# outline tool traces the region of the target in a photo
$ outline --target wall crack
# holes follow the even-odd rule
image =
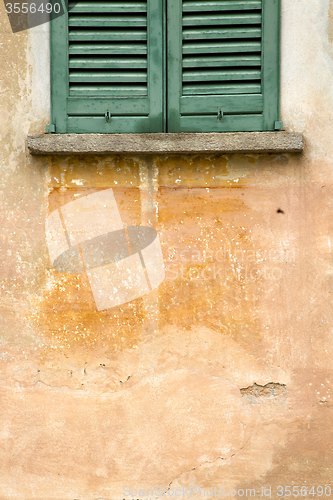
[[[269,398],[276,397],[285,394],[287,389],[285,384],[271,382],[264,385],[260,385],[255,383],[250,386],[245,388],[241,388],[240,390],[242,397]]]

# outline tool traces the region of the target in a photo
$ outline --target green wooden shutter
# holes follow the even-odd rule
[[[163,97],[162,91],[162,7],[159,0],[79,0],[67,14],[52,21],[51,25],[52,121],[55,125],[57,133],[132,133],[160,131],[162,126]]]
[[[209,132],[274,130],[275,121],[279,121],[279,52],[280,0],[168,0],[168,132]]]

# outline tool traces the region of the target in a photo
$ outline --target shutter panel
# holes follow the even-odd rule
[[[274,130],[274,122],[279,119],[279,0],[168,0],[168,132],[209,132]]]
[[[162,126],[162,12],[159,0],[80,0],[72,4],[70,2],[68,15],[54,20],[52,31],[52,57],[54,69],[52,95],[55,118],[56,132],[81,133],[135,133],[160,131]],[[56,109],[59,104],[63,116],[58,118]],[[63,88],[60,89],[60,78],[56,73],[60,68]],[[65,105],[63,101],[66,92]]]

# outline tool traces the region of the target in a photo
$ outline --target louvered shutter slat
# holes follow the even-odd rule
[[[111,30],[91,30],[73,29],[69,35],[69,42],[80,41],[85,41],[89,42],[94,41],[117,41],[121,42],[128,41],[147,41],[147,35],[145,31],[140,32],[128,30],[117,30],[119,31]],[[72,46],[70,44],[69,49],[69,53],[71,53]],[[127,53],[131,53],[129,48]]]
[[[136,68],[138,69],[147,68],[147,60],[138,58],[136,59],[126,58],[119,60],[120,59],[92,58],[88,58],[86,56],[84,60],[71,58],[69,68],[92,69],[100,68],[107,69],[105,68],[112,69]]]
[[[261,62],[261,57],[258,55],[245,55],[239,56],[209,56],[198,58],[200,57],[188,57],[183,59],[183,68],[204,68],[208,67],[212,68],[217,66],[220,67],[224,67],[251,66],[260,66]]]
[[[147,21],[146,16],[127,16],[115,15],[111,16],[107,14],[89,15],[84,14],[82,15],[71,16],[69,20],[69,27],[97,27],[101,28],[108,27],[117,27],[115,28],[124,27],[134,28],[139,27],[147,27]]]
[[[122,13],[122,12],[126,13],[135,12],[133,13],[143,12],[147,12],[147,5],[146,1],[136,2],[130,2],[126,1],[122,2],[105,1],[101,1],[97,2],[93,1],[82,0],[76,3],[70,2],[69,4],[69,8],[71,12],[75,14],[88,12],[92,13],[97,12],[102,13],[106,12],[107,13]]]
[[[235,53],[252,52],[260,53],[261,49],[261,41],[251,41],[245,40],[240,42],[238,41],[234,41],[230,42],[226,41],[212,41],[207,43],[203,42],[197,43],[198,42],[187,43],[183,43],[183,55],[190,54],[213,54],[218,53],[220,54],[237,52]]]
[[[220,29],[216,28],[212,28],[204,27],[201,29],[189,29],[183,31],[183,40],[216,39],[225,39],[254,38],[261,38],[261,30],[258,28],[222,28]]]
[[[162,13],[159,0],[125,1],[103,0],[96,2],[89,0],[81,0],[68,11],[67,31],[66,35],[67,49],[65,56],[67,63],[67,81],[66,118],[62,127],[66,130],[59,130],[60,126],[56,122],[56,131],[63,132],[90,133],[107,133],[144,132],[155,131],[157,125],[161,130],[162,110],[162,35]],[[154,40],[154,61],[149,57],[151,40]],[[154,18],[154,23],[147,20]]]
[[[261,0],[234,0],[198,1],[188,0],[183,2],[183,12],[193,12],[197,11],[201,12],[214,11],[221,11],[230,10],[234,11],[243,10],[256,10],[254,9],[261,10]]]
[[[273,130],[275,120],[265,121],[265,100],[264,96],[267,91],[267,81],[270,77],[269,70],[265,72],[264,57],[267,37],[267,17],[275,27],[279,24],[277,16],[279,0],[200,0],[168,0],[168,24],[171,28],[172,33],[169,39],[168,53],[169,69],[168,84],[169,88],[168,99],[169,104],[168,125],[170,132],[200,132]],[[277,67],[278,46],[275,28],[271,47],[272,61],[271,65]],[[271,89],[277,83],[272,77]],[[273,44],[275,44],[275,56],[273,52]],[[274,114],[278,114],[275,106]]]
[[[191,82],[196,81],[200,82],[211,81],[217,82],[224,81],[231,81],[235,80],[239,81],[244,80],[259,80],[261,76],[261,71],[251,70],[237,71],[229,69],[225,71],[222,71],[210,69],[210,71],[183,71],[183,82],[189,81]]]
[[[101,55],[128,55],[128,53],[132,54],[147,54],[147,48],[146,44],[119,44],[105,42],[106,43],[84,44],[76,44],[71,46],[69,52],[70,55],[80,54],[88,56],[92,54]]]
[[[82,114],[86,114],[86,109],[90,101],[95,102],[96,98],[106,94],[108,95],[108,99],[103,98],[104,104],[104,111],[105,109],[105,105],[110,105],[107,103],[112,103],[112,106],[116,105],[120,97],[126,98],[126,102],[130,105],[133,110],[135,109],[136,99],[132,99],[131,97],[141,97],[148,95],[146,84],[138,85],[129,84],[124,87],[121,87],[115,84],[94,85],[90,84],[82,85],[75,85],[74,82],[71,86],[71,97],[80,96],[78,97],[86,96],[89,92],[90,97],[86,99],[85,105],[83,102],[80,109]],[[68,105],[69,114],[70,113],[70,109]]]
[[[81,70],[83,71],[72,71],[70,75],[69,82],[98,82],[102,83],[113,82],[147,82],[147,75],[143,72],[139,73],[138,70],[135,75],[133,72],[124,72],[108,71],[102,72],[96,71],[96,72]]]
[[[198,26],[206,25],[204,26],[221,25],[228,25],[257,24],[261,23],[261,14],[246,14],[242,13],[222,14],[214,13],[216,14],[208,13],[210,14],[194,15],[183,15],[183,20],[182,22],[183,26],[193,26],[200,25]]]
[[[190,84],[183,84],[183,97],[186,96],[204,95],[206,97],[210,95],[214,97],[214,107],[218,103],[222,102],[223,95],[238,94],[260,94],[261,90],[261,85],[254,83],[252,85],[248,83],[239,83],[241,84],[227,82],[229,83],[203,84],[205,83],[192,85]],[[218,101],[216,101],[216,95],[220,96]],[[211,105],[205,109],[211,109]],[[182,103],[185,101],[182,99]]]

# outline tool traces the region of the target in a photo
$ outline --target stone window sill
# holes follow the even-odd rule
[[[226,133],[166,133],[144,134],[52,134],[54,133],[28,135],[27,143],[31,154],[36,155],[99,155],[122,154],[186,154],[263,153],[301,153],[303,149],[303,133],[279,131],[277,132],[248,132]]]

